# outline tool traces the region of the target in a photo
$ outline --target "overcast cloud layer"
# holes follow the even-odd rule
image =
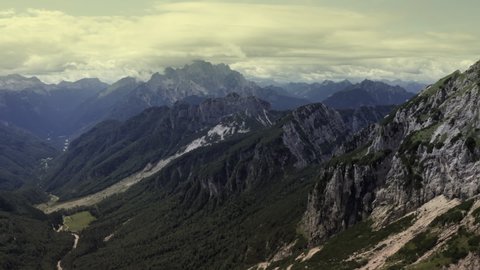
[[[480,33],[477,16],[480,5],[478,1],[410,0],[395,1],[391,0],[285,1],[261,1],[237,3],[228,1],[155,2],[147,0],[125,1],[118,8],[113,1],[107,0],[99,7],[89,0],[77,2],[78,6],[70,4],[57,5],[58,1],[46,0],[42,7],[37,0],[24,0],[12,5],[0,3],[0,75],[15,73],[38,76],[45,81],[73,80],[84,77],[98,77],[109,83],[127,75],[146,79],[153,72],[162,71],[164,67],[183,65],[195,59],[202,59],[216,63],[225,62],[248,76],[287,81],[317,81],[325,79],[398,79],[424,81],[433,81],[457,69],[464,69],[480,58]]]

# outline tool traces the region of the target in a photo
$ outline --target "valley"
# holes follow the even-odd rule
[[[48,214],[54,212],[61,210],[66,210],[95,205],[99,203],[110,196],[124,192],[133,185],[153,175],[158,172],[177,156],[173,156],[164,160],[160,160],[156,165],[150,168],[147,168],[133,175],[123,179],[101,191],[79,198],[63,202],[58,202],[58,197],[51,195],[49,201],[41,204],[36,205],[36,208]]]
[[[480,97],[480,62],[464,72],[455,72],[413,96],[398,88],[371,81],[354,84],[328,97],[344,105],[333,108],[321,103],[313,103],[280,112],[259,97],[230,93],[225,96],[199,99],[194,103],[180,102],[167,106],[146,108],[130,118],[103,121],[70,141],[66,149],[54,148],[34,134],[4,125],[5,133],[14,146],[18,136],[29,143],[26,152],[20,147],[8,149],[19,156],[7,155],[10,159],[26,160],[27,155],[35,154],[28,173],[39,176],[36,180],[20,182],[5,196],[15,196],[15,203],[6,200],[1,211],[10,220],[29,218],[47,228],[49,240],[42,245],[59,242],[61,249],[45,257],[45,263],[57,269],[160,269],[166,265],[171,269],[400,269],[440,269],[447,266],[474,264],[478,257],[478,184],[480,154],[479,111],[475,105]],[[178,70],[177,75],[207,69],[230,71],[228,67],[211,65],[202,62]],[[365,92],[379,94],[365,103],[356,97],[358,91],[363,97],[370,98]],[[155,74],[155,82],[161,85],[171,81]],[[381,93],[386,93],[387,105],[377,101]],[[12,175],[16,168],[6,166]],[[23,235],[38,233],[24,231]]]

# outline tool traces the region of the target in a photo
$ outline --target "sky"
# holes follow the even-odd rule
[[[76,80],[85,77],[97,77],[107,82],[113,82],[125,76],[131,76],[146,80],[153,72],[161,72],[168,66],[179,67],[199,59],[217,63],[225,63],[249,77],[282,82],[288,81],[357,80],[364,78],[431,82],[458,69],[463,70],[480,59],[480,0],[315,0],[201,1],[104,0],[1,0],[0,7],[0,75],[17,73],[28,76],[36,76],[45,81]]]

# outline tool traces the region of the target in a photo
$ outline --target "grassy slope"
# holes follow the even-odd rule
[[[69,231],[75,232],[79,232],[86,228],[88,225],[96,219],[89,211],[82,211],[72,215],[64,217],[64,225],[68,228],[65,228]]]
[[[386,269],[392,270],[408,268],[409,269],[442,269],[442,267],[455,263],[462,258],[466,257],[469,252],[479,252],[479,236],[462,226],[460,226],[458,230],[446,243],[446,244],[431,256],[418,264],[412,265],[415,262],[424,254],[438,245],[440,235],[450,226],[459,225],[466,216],[473,204],[473,200],[469,200],[451,209],[431,222],[426,231],[416,236],[403,247],[395,254],[387,260]]]

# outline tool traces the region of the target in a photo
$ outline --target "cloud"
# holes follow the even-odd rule
[[[75,16],[59,11],[32,9],[21,12],[10,10],[0,11],[0,74],[18,73],[38,76],[47,81],[71,80],[94,76],[110,82],[125,76],[134,76],[145,79],[152,73],[169,66],[179,66],[196,59],[203,59],[217,63],[224,62],[251,77],[269,78],[286,81],[356,78],[425,80],[430,81],[459,68],[465,68],[474,61],[480,51],[478,36],[467,32],[459,32],[391,30],[396,22],[384,14],[378,15],[346,9],[311,5],[206,2],[160,2],[142,15],[128,16]]]

